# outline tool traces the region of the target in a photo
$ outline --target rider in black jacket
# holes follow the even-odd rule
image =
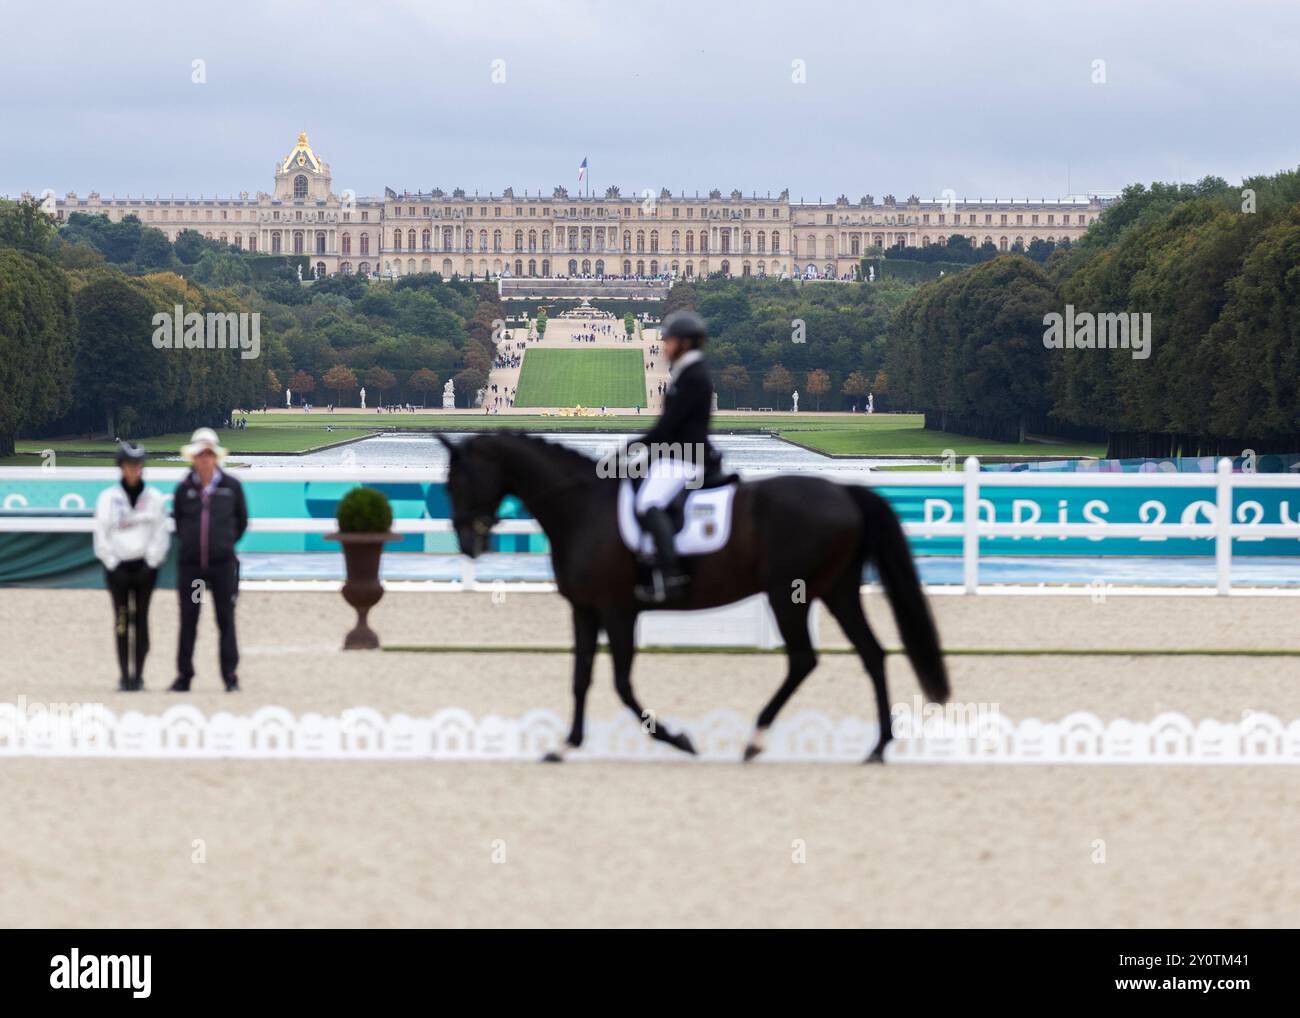
[[[667,316],[661,328],[664,355],[671,364],[670,381],[658,421],[639,441],[653,449],[657,445],[681,446],[688,460],[704,474],[705,483],[720,471],[721,457],[709,441],[709,426],[712,412],[713,388],[701,349],[707,340],[707,327],[700,315],[682,309]],[[670,599],[685,586],[687,578],[674,547],[674,536],[677,529],[669,505],[644,505],[638,513],[642,526],[652,537],[656,551],[652,588],[637,590],[642,599],[654,603],[662,603]]]

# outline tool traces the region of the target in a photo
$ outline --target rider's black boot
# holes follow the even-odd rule
[[[688,579],[674,548],[674,529],[671,517],[665,509],[652,506],[641,515],[641,524],[651,536],[655,545],[656,559],[651,572],[651,586],[637,586],[636,595],[642,602],[654,604],[663,604],[678,597],[686,586]]]

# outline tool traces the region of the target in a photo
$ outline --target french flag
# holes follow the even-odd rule
[[[586,174],[588,167],[588,161],[585,156],[578,170],[578,182],[582,182]]]

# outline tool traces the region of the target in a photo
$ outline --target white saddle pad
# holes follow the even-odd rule
[[[700,555],[713,553],[721,549],[729,539],[732,522],[732,510],[736,485],[730,484],[723,487],[695,490],[688,493],[684,508],[685,525],[675,536],[674,545],[679,555]],[[618,501],[618,516],[620,533],[626,546],[635,553],[650,555],[654,549],[652,536],[644,532],[637,518],[635,506],[635,493],[631,480],[625,479],[620,482]]]

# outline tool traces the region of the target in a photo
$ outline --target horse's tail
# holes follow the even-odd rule
[[[943,703],[949,696],[950,686],[939,638],[927,599],[921,586],[909,546],[901,525],[891,506],[876,493],[864,487],[854,486],[848,488],[861,510],[864,521],[864,558],[877,566],[906,651],[925,694],[934,702]]]

